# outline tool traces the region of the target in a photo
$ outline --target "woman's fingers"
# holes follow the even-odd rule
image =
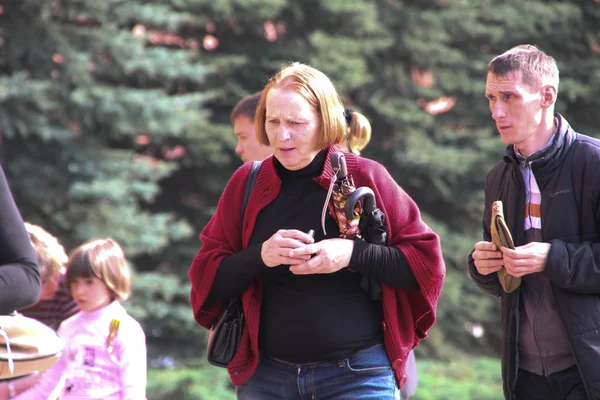
[[[297,230],[278,230],[273,236],[263,243],[261,250],[261,256],[265,264],[269,267],[273,267],[284,264],[288,264],[293,265],[298,264],[310,259],[310,255],[306,255],[290,256],[290,250],[302,247],[315,242],[310,234]]]
[[[295,274],[333,273],[347,266],[349,262],[354,244],[353,240],[341,239],[327,239],[316,243],[307,245],[296,249],[290,250],[289,255],[294,257],[305,256],[312,257],[304,263],[290,267],[290,271]]]

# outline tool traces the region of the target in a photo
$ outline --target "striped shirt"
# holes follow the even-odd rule
[[[525,187],[526,195],[525,220],[524,226],[526,242],[542,242],[541,219],[541,194],[536,180],[531,167],[533,162],[528,162],[528,160],[515,149],[515,153],[519,161],[521,173],[522,174]],[[538,152],[541,152],[550,146],[554,140],[554,135],[543,149]]]
[[[29,307],[19,310],[20,313],[27,317],[35,319],[56,330],[57,330],[61,322],[78,312],[79,308],[75,302],[67,289],[65,275],[59,277],[58,289],[53,297],[48,300],[42,300]]]
[[[540,375],[548,375],[565,369],[575,364],[569,344],[567,333],[558,313],[558,306],[552,292],[551,282],[542,274],[536,273],[523,276],[521,288],[521,300],[520,327],[518,340],[519,348],[519,367],[530,372]],[[541,194],[531,167],[535,161],[529,161],[515,150],[518,159],[525,186],[526,196],[525,219],[524,225],[526,243],[543,242],[542,231],[541,206]],[[540,154],[554,142],[554,135],[545,147],[530,158],[539,158]]]

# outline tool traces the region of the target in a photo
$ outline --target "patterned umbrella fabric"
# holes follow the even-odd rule
[[[325,217],[328,210],[335,216],[340,232],[340,238],[351,239],[360,238],[368,242],[382,245],[386,245],[386,233],[385,216],[377,207],[373,191],[367,187],[356,188],[352,177],[348,175],[345,158],[342,152],[331,153],[330,160],[336,177],[331,182],[322,214],[322,227],[325,234]],[[362,274],[360,285],[373,300],[382,300],[382,285],[378,280]]]
[[[347,169],[344,155],[341,152],[331,153],[330,159],[335,175],[335,179],[332,179],[325,204],[323,209],[321,222],[324,234],[326,234],[325,223],[325,217],[328,210],[334,215],[340,230],[340,238],[351,239],[357,237],[361,237],[361,234],[359,225],[362,208],[360,203],[356,203],[354,209],[355,213],[348,218],[345,212],[345,205],[348,198],[356,189],[352,177],[348,177]]]

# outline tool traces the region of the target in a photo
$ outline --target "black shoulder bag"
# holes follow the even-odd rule
[[[213,365],[220,367],[227,367],[228,363],[232,360],[237,351],[240,342],[243,329],[245,323],[241,297],[239,296],[234,298],[230,299],[228,306],[223,310],[216,323],[212,326],[210,330],[206,353],[208,362]],[[247,202],[252,190],[262,162],[255,161],[251,167],[243,200],[241,218],[242,224]]]

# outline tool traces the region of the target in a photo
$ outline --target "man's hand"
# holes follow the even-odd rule
[[[503,253],[497,249],[496,245],[491,242],[480,241],[475,244],[475,250],[472,255],[478,273],[482,275],[488,275],[498,271],[504,266]]]
[[[307,261],[290,267],[291,272],[298,275],[315,274],[322,274],[333,273],[347,266],[348,266],[352,253],[355,241],[346,239],[335,238],[324,240],[289,251],[289,257],[296,259],[297,258],[315,255]]]
[[[294,265],[301,264],[310,259],[310,255],[303,254],[290,256],[290,250],[305,246],[314,242],[313,237],[308,234],[295,229],[287,230],[283,229],[278,231],[266,241],[262,244],[261,251],[261,257],[266,266],[271,267],[275,267],[284,264]]]
[[[503,247],[501,249],[504,259],[504,265],[508,273],[513,276],[518,277],[542,271],[545,269],[548,254],[551,246],[549,243],[532,242],[522,246],[516,247],[514,250]]]

